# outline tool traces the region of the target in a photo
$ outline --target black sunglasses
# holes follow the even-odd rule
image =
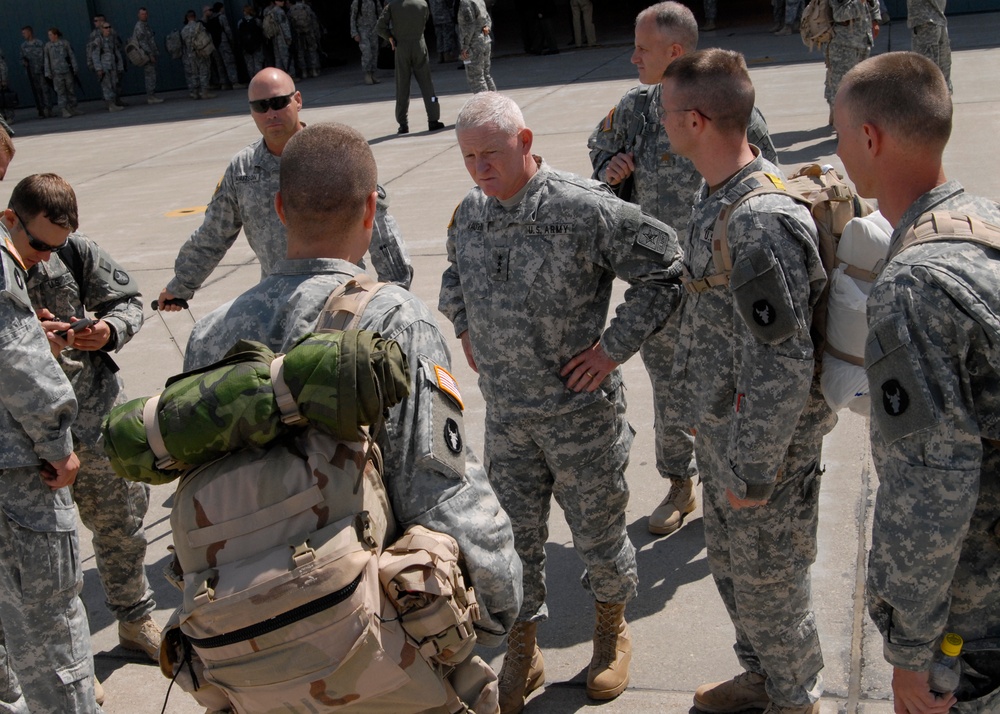
[[[270,109],[276,111],[282,110],[289,105],[295,92],[290,93],[290,94],[258,100],[251,100],[249,103],[251,110],[257,113],[265,113]]]
[[[53,246],[37,238],[30,233],[24,220],[18,215],[16,211],[13,211],[21,226],[21,227],[28,239],[28,243],[31,248],[39,252],[57,252],[65,248],[68,243],[68,239],[57,246]]]

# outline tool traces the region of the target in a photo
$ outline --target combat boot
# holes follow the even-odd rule
[[[200,93],[200,98],[204,100],[205,99],[212,99],[216,97],[216,94],[206,90],[202,90]]]
[[[109,113],[113,113],[123,111],[124,107],[118,105],[113,102],[108,102],[107,107]]]
[[[161,630],[151,616],[147,614],[135,622],[119,622],[118,628],[120,645],[125,649],[144,652],[153,662],[159,662]]]
[[[96,675],[93,678],[94,691],[95,699],[96,703],[100,706],[104,704],[105,698],[105,692],[103,687]]]
[[[671,477],[671,487],[667,495],[650,516],[648,522],[648,532],[658,535],[667,535],[680,529],[686,516],[695,510],[697,506],[697,502],[694,490],[693,478]]]
[[[762,714],[820,714],[820,702],[818,701],[808,705],[788,707],[779,705],[771,702]]]
[[[631,656],[631,643],[629,629],[624,617],[625,603],[604,603],[597,601],[595,629],[593,643],[593,655],[588,671],[586,690],[588,697],[598,700],[608,700],[619,696],[629,684],[629,668]]]
[[[64,118],[71,118],[75,115],[72,113],[67,109],[63,109],[60,115]]]
[[[373,85],[375,83],[373,73],[374,72],[366,71],[364,76],[364,80],[365,84],[369,85]]]
[[[746,671],[730,680],[702,685],[696,691],[694,698],[694,706],[697,710],[714,714],[725,714],[741,712],[747,709],[762,709],[772,705],[765,689],[766,676],[753,672]]]
[[[544,660],[536,641],[537,622],[519,622],[514,623],[508,636],[507,649],[499,676],[499,702],[501,714],[519,714],[524,708],[526,698],[544,683]]]

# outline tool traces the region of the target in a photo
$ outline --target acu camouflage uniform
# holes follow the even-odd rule
[[[245,24],[256,25],[258,34],[260,38],[260,44],[252,48],[243,43],[241,48],[248,75],[251,80],[264,66],[263,37],[260,19],[252,15],[250,16],[244,15],[239,22],[237,26],[238,33]],[[241,33],[240,38],[245,37]]]
[[[138,20],[135,25],[132,36],[140,48],[146,53],[150,60],[143,68],[145,91],[148,98],[154,96],[156,87],[156,63],[159,54],[153,30],[148,26],[148,22]]]
[[[274,199],[279,187],[280,157],[273,155],[262,138],[240,151],[233,157],[207,208],[204,222],[182,246],[175,261],[175,275],[165,288],[178,298],[190,299],[232,246],[242,229],[260,264],[262,280],[270,274],[276,264],[286,255],[286,231],[274,208]],[[370,252],[371,260],[381,281],[392,282],[408,287],[412,278],[412,267],[395,220],[388,214],[384,188],[379,187],[381,198],[378,207]]]
[[[120,76],[124,69],[121,56],[116,50],[113,39],[110,34],[106,37],[101,37],[95,42],[88,45],[90,49],[90,60],[93,65],[95,72],[102,72],[100,79],[103,98],[111,106],[118,98],[117,90]]]
[[[879,480],[868,569],[867,596],[869,612],[884,637],[884,655],[891,665],[917,671],[926,671],[945,631],[963,636],[963,678],[958,694],[960,701],[953,711],[984,714],[1000,710],[1000,452],[1000,354],[997,347],[1000,330],[1000,294],[997,289],[999,250],[959,239],[914,245],[894,254],[879,276],[867,304],[869,331],[865,362],[872,393],[871,447]],[[921,196],[903,215],[891,238],[890,257],[899,249],[903,236],[924,212],[943,211],[971,215],[1000,227],[1000,206],[992,200],[966,194],[958,182],[950,181]],[[993,679],[975,679],[976,672]]]
[[[408,358],[412,380],[410,395],[392,409],[379,441],[385,460],[385,483],[400,531],[415,523],[452,535],[458,543],[481,606],[481,620],[475,624],[480,643],[496,647],[513,623],[521,601],[521,567],[515,553],[509,523],[486,479],[484,470],[468,446],[462,422],[462,407],[442,386],[435,365],[450,369],[450,354],[430,310],[417,297],[397,286],[387,284],[372,297],[358,326],[397,341]],[[268,278],[233,301],[197,321],[188,343],[184,369],[188,370],[218,361],[239,338],[260,341],[276,352],[287,352],[298,338],[314,330],[319,315],[330,292],[363,270],[347,261],[332,259],[280,260]],[[447,442],[445,424],[453,424],[458,441]]]
[[[427,0],[435,32],[437,53],[444,55],[457,55],[459,45],[456,33],[455,6],[457,0]]]
[[[235,57],[233,50],[233,35],[231,26],[224,11],[217,13],[213,11],[210,15],[207,26],[212,37],[215,50],[210,59],[220,84],[229,84],[232,88],[239,84],[239,80]]]
[[[907,0],[907,25],[912,31],[911,50],[927,57],[938,65],[945,77],[949,90],[953,89],[950,76],[951,68],[951,49],[945,12],[946,0]]]
[[[626,361],[674,309],[679,298],[680,249],[673,230],[615,197],[595,181],[554,170],[537,158],[539,169],[523,189],[519,203],[509,209],[475,187],[458,206],[448,231],[448,267],[443,276],[438,308],[453,322],[457,336],[469,331],[486,406],[486,460],[490,481],[513,522],[516,548],[524,566],[524,602],[518,620],[537,621],[546,618],[544,566],[550,502],[553,494],[567,516],[576,549],[585,564],[584,584],[599,602],[625,603],[635,595],[637,580],[635,552],[624,527],[628,490],[624,474],[634,433],[625,418],[625,399],[620,369],[613,370],[595,392],[569,391],[559,371],[573,357],[599,340],[606,353],[618,363]],[[630,284],[610,326],[604,329],[616,276]]]
[[[352,0],[350,11],[350,31],[352,37],[360,37],[360,45],[362,68],[363,72],[374,72],[377,68],[378,44],[378,35],[375,28],[383,8],[382,0]]]
[[[638,86],[629,90],[601,123],[595,129],[588,142],[595,179],[605,181],[608,164],[616,154],[626,152],[630,129],[634,125],[641,127],[633,154],[634,163],[632,200],[646,212],[675,229],[683,246],[701,177],[689,160],[674,153],[662,124],[661,84]],[[656,433],[656,466],[663,478],[689,478],[697,475],[693,441],[689,431],[691,425],[677,407],[677,386],[671,379],[674,347],[680,320],[680,310],[676,310],[660,330],[643,343],[640,353],[653,388],[654,426]],[[748,141],[760,149],[763,157],[777,165],[777,155],[762,114],[755,106],[748,127]]]
[[[74,111],[77,105],[74,84],[74,77],[78,72],[77,62],[69,42],[62,37],[58,41],[45,43],[44,70],[45,77],[52,80],[54,90],[58,98],[58,106],[65,113]]]
[[[28,75],[34,100],[40,117],[50,115],[54,103],[52,90],[45,80],[44,61],[44,43],[38,37],[31,40],[23,42],[20,48],[20,57]]]
[[[483,30],[486,28],[492,31],[492,21],[483,0],[459,0],[458,27],[459,46],[463,54],[467,53],[465,64],[466,75],[470,90],[474,93],[485,91],[495,91],[496,87],[490,72],[492,45],[491,34]]]
[[[810,601],[809,567],[815,558],[822,440],[835,421],[818,387],[810,331],[812,310],[827,280],[818,253],[816,228],[807,209],[787,196],[771,194],[753,197],[736,209],[728,222],[728,241],[734,267],[729,284],[686,295],[683,305],[674,365],[674,383],[685,385],[681,408],[697,431],[695,448],[703,483],[706,545],[711,572],[736,630],[735,652],[745,670],[766,676],[767,695],[777,706],[803,708],[821,696],[822,654]],[[716,273],[712,255],[713,228],[721,210],[758,183],[748,175],[762,170],[781,177],[776,166],[758,156],[713,194],[703,185],[694,208],[683,264],[694,281]],[[741,499],[768,500],[764,506],[733,509],[726,496],[727,488]]]
[[[833,19],[833,29],[831,41],[825,46],[826,75],[825,82],[825,97],[832,111],[837,90],[844,75],[853,67],[869,57],[874,41],[872,25],[881,19],[878,0],[830,0]]]
[[[81,467],[72,490],[82,521],[92,532],[98,570],[110,610],[121,622],[134,622],[151,613],[157,606],[143,567],[147,544],[143,523],[148,505],[149,489],[147,485],[118,478],[98,442],[102,422],[112,408],[127,401],[122,382],[110,357],[110,352],[118,352],[141,328],[143,321],[141,298],[136,280],[94,242],[79,233],[70,236],[71,245],[48,260],[36,264],[29,272],[28,289],[35,309],[47,308],[60,319],[83,318],[86,310],[110,326],[112,335],[103,351],[64,350],[58,360],[73,387],[80,406],[73,430]]]
[[[207,32],[203,24],[196,20],[191,20],[181,30],[181,35],[183,47],[183,58],[188,87],[192,98],[197,98],[205,95],[208,91],[210,80],[211,61],[210,57],[204,57],[195,52],[193,43],[196,35],[200,32]]]
[[[101,711],[94,700],[93,679],[94,672],[88,620],[79,594],[83,583],[75,510],[69,487],[52,490],[39,478],[41,461],[57,461],[72,453],[72,441],[69,429],[78,409],[73,389],[51,354],[47,340],[29,300],[26,275],[5,228],[0,226],[0,432],[4,435],[0,453],[0,609],[0,619],[5,629],[0,654],[8,656],[0,662],[0,693],[15,712],[28,711],[91,714]]]
[[[319,42],[321,32],[318,18],[312,8],[303,0],[299,0],[288,9],[289,20],[296,33],[296,54],[299,70],[303,77],[318,77],[320,73]]]
[[[287,15],[284,9],[273,4],[265,9],[263,17],[272,16],[280,29],[277,35],[270,39],[276,67],[292,75],[290,48],[292,40],[292,31]]]

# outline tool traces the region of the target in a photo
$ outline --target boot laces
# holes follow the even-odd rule
[[[616,660],[617,656],[617,642],[619,631],[619,617],[617,608],[598,608],[596,621],[595,636],[598,662],[602,665],[606,665]]]

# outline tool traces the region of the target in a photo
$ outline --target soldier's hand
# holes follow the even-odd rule
[[[465,356],[469,365],[474,372],[478,373],[478,369],[476,363],[473,353],[471,342],[468,331],[464,331],[460,336]]]
[[[97,75],[99,79],[102,79],[104,74],[105,73],[101,70],[97,70]]]
[[[606,180],[609,185],[616,185],[627,179],[635,170],[633,153],[628,153],[619,153],[612,157],[605,172]]]
[[[161,292],[158,299],[158,309],[162,311],[166,311],[170,312],[179,311],[183,309],[181,306],[167,302],[176,298],[176,296],[168,291],[165,287]]]
[[[873,39],[877,39],[878,36],[880,31],[880,27],[878,23],[877,22],[873,22],[872,27],[872,31]]]
[[[396,44],[395,41],[393,37],[390,37],[389,42],[391,47],[394,52],[396,48]]]
[[[618,363],[611,359],[604,351],[599,340],[590,347],[584,350],[569,361],[560,372],[561,376],[567,378],[567,387],[573,391],[578,392],[584,391],[591,392],[595,391],[609,374],[617,367]]]
[[[52,462],[43,462],[40,475],[44,483],[53,490],[72,485],[75,481],[80,465],[79,459],[75,453],[71,452],[68,456],[63,459]]]
[[[767,499],[760,500],[754,499],[742,499],[737,497],[728,487],[726,490],[726,495],[727,499],[734,510],[738,510],[746,508],[759,507],[764,506],[768,503]]]
[[[467,50],[462,50],[460,54],[460,59],[464,60],[468,60],[469,56],[469,51]]]
[[[361,36],[358,34],[357,34],[353,36],[354,41],[360,44],[361,40]]]
[[[929,673],[925,671],[920,672],[894,667],[892,680],[893,702],[895,714],[947,714],[957,701],[954,695],[938,698],[931,692],[928,683]]]
[[[97,351],[104,347],[110,339],[111,335],[111,328],[109,324],[102,320],[98,320],[90,326],[76,332],[72,332],[67,333],[69,345],[81,350],[88,351]],[[76,321],[76,318],[71,318],[72,323]]]

